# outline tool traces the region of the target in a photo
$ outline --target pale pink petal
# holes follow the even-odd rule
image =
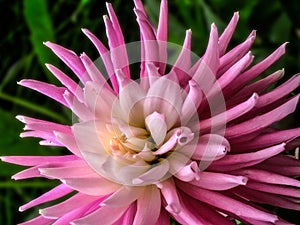
[[[282,119],[291,113],[295,111],[298,102],[299,96],[296,96],[287,102],[273,110],[262,115],[253,118],[242,123],[231,126],[226,129],[226,132],[225,136],[230,139],[256,132],[272,124],[273,123]]]
[[[22,211],[26,210],[40,204],[45,203],[50,201],[55,200],[64,196],[74,191],[74,190],[70,188],[63,184],[61,184],[56,187],[45,193],[39,197],[35,199],[20,207],[19,210]]]
[[[156,112],[151,113],[153,114],[148,115],[145,119],[146,127],[150,132],[151,136],[158,147],[159,146],[160,146],[164,140],[167,132],[167,126],[165,120],[165,116]]]
[[[67,103],[63,97],[63,95],[66,90],[66,88],[62,87],[58,87],[54,85],[39,81],[27,79],[24,79],[17,83],[20,85],[27,87],[43,94],[53,99],[67,107],[69,107]]]
[[[282,152],[285,148],[284,149],[285,144],[280,144],[275,146],[274,146],[254,152],[241,154],[225,155],[221,160],[217,160],[213,162],[209,165],[209,170],[216,171],[227,171],[239,169],[255,165],[269,158]]]
[[[161,200],[160,193],[157,187],[153,185],[149,185],[145,190],[144,194],[142,194],[140,198],[137,199],[137,210],[136,215],[134,219],[133,225],[146,225],[155,224],[158,219],[160,213],[161,207]]]
[[[147,97],[144,102],[144,109],[145,117],[152,113],[156,111],[161,114],[165,115],[167,126],[169,130],[176,122],[179,118],[178,117],[182,107],[183,102],[183,98],[181,95],[181,90],[180,86],[176,83],[164,77],[160,77],[150,88],[147,93]]]
[[[219,52],[220,56],[224,55],[224,54],[231,39],[236,28],[239,18],[239,12],[235,12],[231,20],[221,35],[220,34],[219,41]]]

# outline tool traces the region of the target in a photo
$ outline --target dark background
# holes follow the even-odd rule
[[[41,80],[53,83],[58,83],[45,68],[44,63],[50,63],[60,67],[64,71],[72,77],[72,74],[52,53],[49,49],[42,44],[43,41],[53,41],[73,50],[78,54],[85,52],[93,59],[98,58],[97,52],[89,41],[83,34],[80,29],[84,27],[95,33],[106,44],[105,30],[102,19],[102,15],[106,14],[104,1],[96,0],[80,0],[76,1],[66,0],[49,1],[43,0],[28,0],[10,1],[0,0],[0,127],[0,155],[48,155],[63,154],[63,149],[38,146],[38,140],[29,138],[21,140],[19,136],[23,125],[15,119],[16,115],[21,114],[63,123],[71,124],[70,113],[42,95],[18,86],[16,82],[26,78]],[[253,29],[257,30],[257,37],[252,51],[255,56],[255,61],[261,60],[286,41],[290,42],[287,47],[287,53],[270,71],[285,68],[285,76],[283,80],[300,71],[300,2],[296,0],[271,0],[267,1],[257,0],[173,0],[169,0],[169,25],[170,31],[168,40],[181,45],[187,28],[191,28],[193,33],[193,51],[199,55],[202,55],[206,47],[210,24],[215,21],[221,33],[235,11],[240,11],[240,21],[233,39],[231,46],[243,41]],[[56,182],[37,179],[18,181],[11,181],[10,177],[22,168],[0,162],[0,224],[12,225],[25,220],[37,214],[37,209],[28,210],[28,212],[18,213],[18,207],[36,197],[57,184]],[[139,33],[133,10],[133,2],[116,0],[111,2],[118,16],[127,42],[139,40]],[[156,25],[158,17],[159,0],[145,0],[145,6],[152,20]],[[285,218],[295,223],[300,220],[300,213],[289,210],[276,209]],[[299,121],[295,116],[286,122],[291,126],[299,126]]]

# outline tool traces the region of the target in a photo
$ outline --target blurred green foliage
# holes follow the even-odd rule
[[[15,118],[16,114],[22,114],[64,123],[70,123],[70,113],[57,104],[43,96],[18,86],[15,82],[25,78],[41,80],[53,83],[58,83],[45,68],[44,63],[50,63],[59,67],[73,78],[71,71],[57,59],[49,49],[42,44],[43,41],[54,41],[73,50],[79,54],[84,51],[94,60],[98,57],[96,50],[79,29],[85,27],[96,34],[103,42],[107,43],[104,26],[101,16],[106,14],[104,2],[97,0],[58,0],[54,1],[38,0],[8,1],[0,0],[1,29],[0,44],[1,63],[0,70],[0,155],[46,155],[61,154],[62,149],[39,146],[37,140],[30,139],[22,140],[18,137],[22,126]],[[253,50],[257,61],[268,55],[282,43],[288,41],[287,54],[272,69],[279,69],[284,67],[286,71],[285,79],[300,71],[300,2],[296,0],[272,0],[268,1],[250,0],[169,0],[169,41],[179,44],[183,42],[185,30],[191,28],[193,33],[193,51],[199,55],[204,52],[208,37],[210,24],[215,21],[219,29],[219,33],[223,30],[235,11],[240,11],[240,21],[232,42],[231,47],[244,40],[253,29],[257,30],[257,37]],[[52,187],[53,183],[49,181],[36,179],[29,181],[11,181],[10,176],[19,171],[20,167],[7,164],[0,162],[0,206],[0,221],[10,225],[26,220],[36,214],[36,210],[30,210],[21,214],[17,212],[19,206],[27,202]],[[127,42],[139,40],[139,33],[134,14],[132,10],[134,2],[128,1],[115,0],[111,1],[118,16]],[[159,0],[145,0],[146,8],[153,22],[157,24],[159,4]],[[296,224],[299,214],[285,210],[279,210],[282,215]]]

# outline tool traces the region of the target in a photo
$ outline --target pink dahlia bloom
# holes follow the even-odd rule
[[[104,16],[109,46],[109,50],[87,28],[82,31],[89,38],[98,50],[105,70],[99,69],[86,54],[77,55],[72,51],[50,42],[45,43],[78,77],[80,85],[51,64],[46,66],[63,85],[60,87],[34,80],[22,80],[20,84],[50,97],[73,111],[75,117],[72,125],[64,125],[23,116],[16,117],[26,125],[22,137],[37,137],[42,139],[41,144],[66,147],[71,153],[61,156],[14,156],[0,157],[4,161],[30,167],[12,177],[17,180],[38,177],[61,180],[61,184],[48,192],[20,207],[20,211],[61,198],[61,202],[40,210],[40,216],[21,224],[25,225],[62,224],[110,224],[161,225],[170,224],[170,217],[182,224],[234,224],[234,219],[250,224],[289,224],[261,206],[266,204],[300,211],[300,182],[294,178],[300,174],[300,162],[294,158],[281,153],[299,146],[300,128],[280,130],[270,126],[295,111],[300,95],[290,96],[291,92],[299,86],[300,76],[295,76],[271,91],[267,89],[284,75],[282,69],[260,80],[255,79],[284,54],[285,43],[256,65],[251,65],[253,58],[250,48],[255,38],[255,31],[242,43],[227,52],[227,48],[240,16],[236,12],[227,27],[219,36],[216,26],[212,25],[207,49],[202,57],[194,61],[191,49],[191,30],[187,31],[183,45],[175,63],[170,63],[170,45],[167,41],[167,29],[168,25],[166,0],[161,1],[159,24],[157,28],[151,23],[140,0],[135,0],[135,12],[141,35],[141,42],[126,46],[119,23],[111,5],[107,4],[108,16]],[[129,53],[130,49],[138,53],[140,47],[140,79],[136,81],[132,79],[129,65],[136,62]],[[106,73],[110,80],[105,79]]]

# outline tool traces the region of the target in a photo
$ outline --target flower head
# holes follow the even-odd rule
[[[161,1],[159,24],[157,28],[151,23],[140,0],[135,0],[135,11],[141,34],[141,42],[126,44],[117,18],[111,4],[107,4],[108,16],[104,16],[109,49],[87,29],[82,30],[98,50],[103,68],[99,66],[98,61],[94,62],[84,53],[79,56],[72,51],[50,42],[45,43],[77,76],[81,85],[52,65],[46,66],[64,86],[60,87],[34,80],[22,80],[19,84],[45,94],[72,110],[74,114],[73,124],[69,126],[22,116],[16,117],[26,125],[22,137],[31,136],[41,138],[41,145],[65,146],[71,154],[60,156],[22,156],[0,157],[4,161],[31,167],[13,176],[14,179],[41,177],[60,180],[61,184],[43,195],[20,207],[21,211],[69,195],[73,195],[60,203],[40,210],[40,216],[22,224],[170,224],[170,217],[182,224],[233,224],[235,219],[251,224],[288,224],[276,215],[262,208],[259,204],[268,204],[286,208],[299,210],[300,182],[294,178],[300,174],[300,163],[296,159],[281,153],[299,146],[300,129],[279,130],[270,126],[295,111],[300,95],[290,97],[290,93],[299,86],[300,76],[295,76],[270,92],[266,89],[283,76],[283,70],[277,71],[261,80],[253,81],[285,53],[285,43],[257,65],[251,65],[253,58],[250,48],[255,38],[255,31],[242,43],[227,52],[227,48],[240,16],[236,12],[226,28],[220,36],[216,26],[212,24],[208,45],[204,55],[198,59],[191,51],[191,30],[187,30],[185,39],[175,63],[170,62],[171,50],[179,47],[166,41],[168,24],[166,0]],[[140,62],[140,78],[134,81],[129,65]],[[141,52],[137,58],[132,52]]]

